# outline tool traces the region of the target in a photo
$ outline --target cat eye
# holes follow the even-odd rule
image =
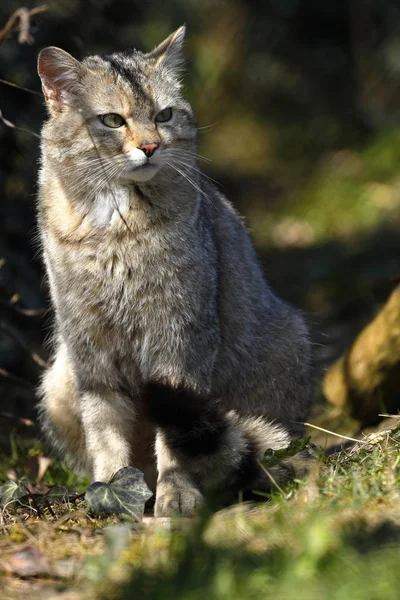
[[[172,116],[172,109],[170,108],[166,108],[158,113],[155,118],[155,121],[161,123],[166,122],[170,120]]]
[[[109,114],[100,115],[99,117],[103,124],[108,127],[113,128],[118,128],[125,124],[126,123],[122,116],[118,114],[114,113],[107,113]]]

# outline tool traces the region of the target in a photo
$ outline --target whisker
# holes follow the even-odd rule
[[[175,161],[178,165],[179,166],[185,167],[192,170],[197,173],[201,176],[217,185],[220,185],[217,181],[204,173],[199,169],[188,163],[185,163],[180,160],[175,159]]]
[[[170,147],[172,148],[167,148],[167,151],[177,152],[181,154],[188,155],[206,162],[212,162],[212,160],[201,155],[196,152],[188,150],[183,150],[178,147]]]
[[[109,186],[110,183],[120,171],[120,167],[118,164],[113,166],[105,173],[102,165],[97,165],[97,169],[91,170],[90,176],[89,188],[87,179],[82,181],[78,180],[76,184],[71,183],[71,189],[75,194],[79,194],[87,188],[87,199],[93,199],[100,190]],[[85,175],[87,170],[81,169],[83,175]],[[74,170],[74,174],[76,174],[76,170]]]
[[[220,123],[216,122],[215,123],[208,125],[200,127],[197,128],[198,132],[199,131],[207,130],[213,128],[219,124]]]
[[[211,203],[213,203],[211,199],[185,172],[179,169],[174,165],[166,161],[165,165],[167,165],[178,173],[191,184],[194,189],[195,189],[204,197]]]
[[[114,207],[125,226],[130,232],[133,236],[134,235],[133,231],[131,229],[124,218],[119,209],[117,201],[113,190],[111,186],[108,186],[111,193],[114,204]],[[98,149],[95,143],[92,135],[89,128],[85,123],[86,128],[93,145],[99,158],[99,161],[103,163],[102,158]]]
[[[170,156],[174,158],[174,161],[181,165],[196,172],[206,179],[212,182],[218,186],[221,185],[216,180],[209,176],[204,173],[194,165],[183,161],[182,160],[181,156],[187,154],[184,152],[178,154],[177,149],[168,149],[166,152],[168,153],[168,157]]]

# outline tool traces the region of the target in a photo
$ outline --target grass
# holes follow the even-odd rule
[[[360,444],[356,448],[318,461],[308,480],[289,491],[284,498],[277,493],[268,504],[255,508],[240,506],[218,513],[187,537],[170,537],[168,549],[168,560],[158,568],[133,560],[133,572],[129,581],[119,594],[108,589],[106,598],[145,598],[220,599],[287,598],[308,599],[331,598],[335,600],[397,598],[400,575],[395,565],[398,558],[400,535],[400,505],[398,491],[400,481],[399,458],[399,432],[384,435],[372,444]]]
[[[112,517],[107,520],[93,519],[79,503],[72,505],[63,503],[54,507],[54,516],[45,511],[41,519],[22,509],[15,514],[3,513],[0,531],[0,564],[4,577],[5,598],[17,598],[23,584],[28,587],[28,598],[54,598],[61,592],[76,593],[70,598],[113,599],[120,600],[148,598],[154,599],[213,600],[275,598],[281,599],[385,600],[398,599],[400,573],[397,567],[400,547],[400,425],[398,419],[387,419],[384,424],[387,429],[328,457],[321,451],[313,462],[307,479],[273,495],[270,502],[260,505],[238,504],[213,515],[201,514],[196,521],[176,521],[168,529],[150,520],[148,525],[134,529]],[[25,578],[14,571],[16,552],[29,552],[26,561],[35,563],[38,557],[29,555],[34,548],[48,561],[47,571]],[[61,465],[48,469],[48,478],[66,477]],[[14,452],[21,442],[17,437],[14,441]]]

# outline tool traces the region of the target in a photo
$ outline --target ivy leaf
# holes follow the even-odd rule
[[[269,449],[265,452],[263,457],[261,463],[264,467],[268,469],[273,467],[278,464],[294,456],[301,452],[310,450],[310,438],[306,439],[296,439],[291,441],[288,447],[283,449],[275,450]]]
[[[134,467],[124,467],[115,474],[109,483],[97,482],[90,485],[87,490],[85,495],[85,499],[89,507],[93,513],[118,514],[136,520],[143,514],[145,503],[152,495],[144,480],[143,473]]]
[[[24,498],[29,495],[29,492],[22,481],[17,482],[10,480],[0,487],[0,506],[6,506]]]
[[[61,501],[68,501],[70,495],[75,496],[75,494],[71,494],[67,487],[65,486],[53,486],[53,487],[49,489],[47,493],[45,495],[46,498],[50,500]]]

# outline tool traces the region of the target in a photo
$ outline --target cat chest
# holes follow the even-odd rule
[[[162,336],[172,338],[180,335],[180,331],[195,319],[195,302],[190,302],[189,291],[185,277],[177,276],[177,269],[168,267],[159,260],[124,260],[113,254],[104,256],[100,254],[94,258],[90,257],[65,267],[58,274],[57,290],[59,310],[63,324],[70,323],[69,327],[77,329],[94,344],[107,348],[111,345],[126,346],[132,350],[132,343],[152,339],[152,345]]]

